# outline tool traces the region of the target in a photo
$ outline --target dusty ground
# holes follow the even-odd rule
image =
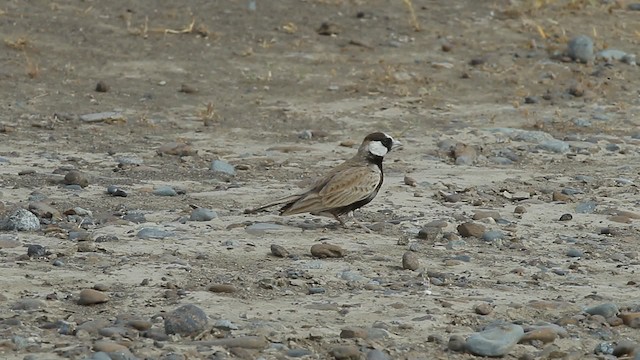
[[[640,312],[638,229],[639,68],[619,62],[579,64],[558,58],[570,38],[581,33],[593,37],[596,49],[613,48],[633,53],[640,41],[639,14],[620,1],[413,1],[414,21],[404,1],[258,1],[256,11],[249,11],[246,1],[109,1],[7,1],[0,4],[0,34],[4,42],[0,56],[0,212],[6,215],[38,198],[61,213],[79,206],[92,215],[62,215],[57,219],[42,219],[41,231],[1,233],[0,358],[14,359],[88,358],[101,335],[95,329],[63,335],[54,325],[59,319],[75,326],[100,318],[110,325],[123,315],[148,320],[162,333],[162,313],[192,302],[208,313],[210,324],[199,340],[248,335],[266,336],[271,345],[265,350],[232,350],[228,358],[284,358],[288,349],[308,349],[307,358],[326,359],[337,345],[355,345],[362,354],[375,347],[395,359],[465,359],[472,356],[446,349],[450,335],[468,335],[497,320],[529,326],[543,321],[563,325],[569,336],[515,345],[506,358],[596,358],[594,347],[603,342],[640,342],[639,330],[612,319],[581,314],[584,308],[611,301],[623,312]],[[375,231],[339,228],[329,219],[300,216],[281,218],[274,213],[245,215],[242,210],[296,190],[298,181],[312,178],[356,151],[340,144],[378,130],[389,132],[406,145],[386,158],[386,182],[376,200],[356,214]],[[112,337],[140,358],[155,359],[173,353],[178,358],[221,358],[229,350],[176,337],[156,341],[132,330]],[[498,241],[461,238],[456,228],[482,209],[500,212],[477,222],[506,236]],[[539,148],[537,140],[519,139],[495,128],[539,130],[571,145],[558,153]],[[345,258],[313,259],[308,249],[321,241],[345,248]],[[90,306],[77,305],[79,291],[97,285],[110,297],[107,303]],[[340,338],[341,330],[350,326],[384,329],[384,334],[362,339]],[[69,169],[80,169],[90,180],[81,191],[59,183]],[[237,176],[229,178],[213,174],[209,163],[217,158],[236,165]],[[187,221],[193,205],[214,209],[219,217],[207,222]],[[189,144],[190,156],[158,155],[157,148],[172,142]],[[428,239],[417,239],[418,230],[435,220],[442,220],[443,231]],[[164,239],[139,239],[137,232],[150,226],[175,233]],[[108,121],[87,122],[80,115],[116,110],[122,115]],[[410,248],[421,262],[417,271],[402,270],[402,256]],[[173,197],[155,196],[151,191],[166,184],[185,192]],[[27,244],[45,245],[48,256],[26,258]],[[283,245],[294,257],[281,259],[270,254],[271,244]],[[146,222],[138,224],[120,218],[134,210],[145,214]],[[116,198],[105,193],[108,185],[121,186],[130,196]],[[233,284],[234,293],[211,293],[210,284]],[[449,149],[456,144],[468,160],[468,164],[457,164]],[[238,326],[237,330],[208,329],[221,318]],[[34,310],[15,310],[26,299],[42,300]],[[338,33],[327,37],[316,32],[325,21]],[[85,218],[86,241],[77,241],[78,221]],[[281,225],[269,231],[254,231],[256,222]],[[587,200],[597,205],[593,212],[575,212]],[[101,235],[117,235],[117,240],[92,243]],[[478,304],[489,304],[490,314],[479,315]],[[298,137],[303,130],[314,130],[311,140]],[[94,91],[99,80],[109,87],[107,92]],[[416,180],[415,188],[404,183],[406,174]],[[563,214],[572,214],[572,221],[558,221]],[[583,253],[578,257],[566,256],[570,249]],[[324,288],[324,293],[309,294],[314,287]],[[518,204],[527,212],[514,214]]]

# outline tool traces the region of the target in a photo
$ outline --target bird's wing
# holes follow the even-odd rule
[[[379,184],[380,180],[380,172],[376,169],[365,166],[359,166],[344,169],[326,180],[323,185],[304,195],[283,212],[283,215],[289,215],[301,213],[316,213],[327,212],[333,209],[344,207],[365,199],[373,193]]]

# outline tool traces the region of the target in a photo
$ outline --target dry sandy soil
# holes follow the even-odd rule
[[[403,0],[354,0],[258,1],[253,12],[246,1],[7,1],[0,4],[0,100],[0,216],[31,206],[41,217],[41,230],[0,232],[0,358],[13,359],[99,358],[97,350],[129,352],[142,359],[257,358],[363,358],[373,348],[393,359],[466,359],[474,356],[447,343],[497,322],[519,324],[530,332],[533,325],[555,323],[561,328],[511,347],[505,358],[615,359],[606,350],[627,341],[629,350],[640,343],[639,323],[631,318],[640,312],[639,265],[639,73],[636,66],[616,61],[571,62],[561,56],[570,38],[582,34],[592,37],[597,50],[613,48],[633,53],[640,41],[640,14],[623,1],[413,1],[413,14]],[[333,220],[305,215],[282,218],[275,213],[243,214],[245,209],[297,190],[299,185],[352,155],[365,134],[380,130],[399,138],[406,146],[386,156],[386,181],[377,199],[356,214],[373,232],[336,227]],[[196,304],[210,320],[196,337],[164,335],[163,317],[183,304]],[[311,245],[328,242],[344,249],[344,257],[321,259],[311,257]],[[267,347],[226,346],[213,340],[256,335]],[[78,304],[80,290],[97,287],[109,301],[89,306]],[[476,235],[500,238],[463,237],[457,226],[471,221],[494,233]],[[74,168],[89,180],[85,188],[64,185],[63,176]],[[215,210],[217,217],[209,221],[188,221],[194,205]],[[212,172],[213,159],[235,165],[235,177]],[[590,315],[583,310],[602,303],[615,303],[614,313]],[[171,232],[163,239],[139,238],[143,227]],[[419,262],[415,270],[403,269],[402,257],[409,250]],[[153,195],[161,186],[172,186],[179,194],[170,197]],[[292,256],[281,258],[270,253],[271,244],[283,246]],[[45,256],[27,256],[27,245],[45,246]],[[81,115],[115,111],[112,118],[94,121]],[[146,331],[129,328],[123,319],[140,319]],[[105,189],[114,184],[129,196],[110,196]],[[211,284],[228,284],[229,293],[210,291]],[[171,155],[173,143],[182,144],[182,154]],[[618,348],[618,359],[635,356]],[[130,221],[135,214],[145,216],[142,223]]]

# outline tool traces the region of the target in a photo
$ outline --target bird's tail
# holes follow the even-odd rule
[[[300,195],[292,195],[282,198],[278,199],[263,205],[259,206],[255,208],[245,209],[244,213],[247,214],[252,214],[263,211],[267,210],[267,209],[278,205],[289,204],[296,201],[300,198]]]

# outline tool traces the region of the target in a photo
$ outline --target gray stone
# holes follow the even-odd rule
[[[524,330],[521,326],[514,324],[503,324],[492,327],[471,335],[466,342],[466,350],[473,354],[480,356],[489,356],[493,357],[506,355],[518,342],[524,334]]]
[[[224,330],[237,330],[240,328],[235,324],[233,324],[230,320],[220,319],[215,322],[214,327]]]
[[[157,196],[175,196],[178,194],[175,189],[174,189],[170,186],[160,186],[153,191],[153,194]]]
[[[538,146],[540,149],[557,153],[564,153],[568,151],[570,147],[568,143],[564,141],[555,139],[551,139],[553,140],[546,140],[540,143]]]
[[[93,360],[112,360],[110,356],[105,352],[102,351],[94,353],[90,359]]]
[[[586,63],[594,59],[594,48],[593,40],[589,36],[583,35],[578,35],[570,40],[566,52],[567,56],[574,60],[579,62]]]
[[[234,176],[236,175],[236,171],[233,165],[221,160],[214,160],[211,165],[211,170],[216,174],[222,174],[230,176]]]
[[[187,304],[180,307],[165,316],[164,323],[165,331],[167,335],[176,334],[184,336],[194,335],[204,331],[208,323],[208,319],[206,313],[201,309],[195,305],[191,304]]]
[[[584,201],[577,204],[576,205],[576,213],[587,214],[593,213],[594,212],[597,205],[596,202],[592,201]]]
[[[189,219],[191,221],[209,221],[217,217],[217,213],[213,210],[205,208],[197,208],[192,211],[192,212]]]
[[[589,127],[592,125],[590,121],[586,119],[582,118],[575,118],[571,121],[575,124],[574,125],[581,127]]]
[[[37,244],[33,244],[28,246],[27,250],[27,254],[29,258],[35,257],[37,258],[46,256],[47,251],[45,247],[41,245]]]
[[[597,59],[601,59],[608,62],[615,60],[621,61],[627,54],[626,52],[620,50],[614,49],[606,49],[597,53],[596,56]]]
[[[37,216],[31,212],[25,209],[18,209],[10,215],[5,219],[0,220],[0,230],[5,230],[30,231],[34,231],[40,229],[40,222]]]
[[[490,230],[483,233],[482,238],[484,241],[491,242],[503,239],[505,235],[502,231],[498,230]]]
[[[584,311],[588,314],[593,315],[600,315],[605,318],[609,318],[613,317],[617,315],[619,311],[619,309],[617,305],[613,303],[604,303],[602,304],[596,305],[585,309]]]
[[[312,354],[313,353],[309,350],[300,348],[293,348],[295,349],[290,349],[286,351],[286,356],[295,358],[307,356]]]
[[[569,257],[575,257],[573,258],[583,257],[584,255],[584,254],[581,250],[573,248],[571,248],[567,250],[566,255]]]
[[[145,217],[144,213],[137,211],[129,211],[122,217],[123,219],[137,224],[144,223],[147,221]]]
[[[175,235],[173,232],[160,229],[156,228],[143,228],[137,233],[137,237],[141,239],[163,239],[169,237],[171,237]]]
[[[368,352],[366,356],[366,360],[391,360],[391,358],[385,353],[384,352],[377,349],[373,349]]]

